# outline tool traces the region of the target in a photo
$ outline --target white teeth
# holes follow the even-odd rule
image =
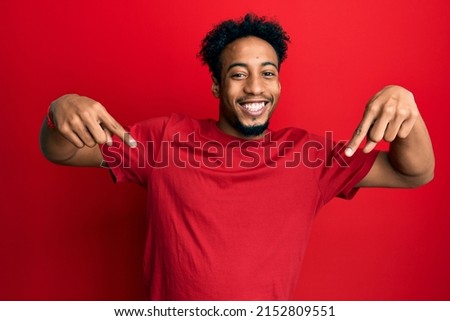
[[[243,107],[252,112],[256,112],[262,109],[265,105],[265,103],[263,102],[256,102],[252,103],[247,103],[242,105]]]

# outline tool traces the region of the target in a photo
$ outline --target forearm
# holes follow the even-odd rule
[[[394,169],[400,174],[406,177],[406,179],[411,181],[413,185],[421,185],[426,183],[433,179],[435,162],[433,149],[430,137],[425,124],[420,114],[409,135],[405,138],[397,137],[390,145],[388,156],[389,161]]]
[[[45,120],[41,127],[40,140],[41,150],[44,156],[51,162],[61,165],[75,166],[96,167],[100,167],[103,159],[98,145],[91,147],[85,146],[81,148],[77,147],[63,136],[55,129],[48,128],[46,120]]]
[[[88,97],[80,96],[75,94],[71,94],[62,96],[54,101],[51,105],[50,111],[52,118],[55,123],[55,128],[49,128],[46,118],[42,125],[40,135],[40,144],[42,152],[47,159],[58,164],[76,166],[93,166],[97,167],[102,166],[103,157],[98,144],[112,144],[112,135],[116,135],[132,148],[136,147],[137,143],[111,115],[106,110],[100,103]]]
[[[68,97],[77,95],[67,94],[52,102],[48,112],[49,114],[45,117],[41,126],[40,135],[40,147],[43,154],[48,160],[58,164],[65,164],[76,155],[78,148],[70,141],[62,135],[59,129],[57,129],[54,123],[54,117],[53,112],[56,107],[61,108],[60,103]],[[48,123],[51,118],[51,124]]]
[[[40,147],[43,154],[49,161],[60,164],[64,164],[74,157],[77,152],[78,148],[59,133],[56,129],[52,129],[48,127],[47,123],[47,119],[44,119],[41,127],[40,136]]]

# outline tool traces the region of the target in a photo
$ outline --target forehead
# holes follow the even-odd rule
[[[254,63],[257,64],[268,62],[278,65],[278,59],[274,48],[266,41],[260,38],[252,36],[240,38],[232,42],[225,47],[221,54],[221,58],[222,66],[225,67],[236,62],[248,64]]]

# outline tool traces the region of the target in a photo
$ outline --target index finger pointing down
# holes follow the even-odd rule
[[[352,138],[349,142],[346,149],[345,150],[345,154],[347,157],[351,157],[354,153],[358,147],[361,143],[365,136],[365,135],[361,133],[363,132],[362,125],[360,124],[357,129],[356,129]]]
[[[130,133],[125,131],[125,130],[115,119],[110,116],[108,117],[111,118],[102,122],[102,123],[105,128],[108,129],[110,133],[116,135],[122,140],[129,146],[133,148],[137,147],[137,143],[135,139],[132,137]]]

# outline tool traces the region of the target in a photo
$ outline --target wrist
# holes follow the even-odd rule
[[[47,123],[47,127],[51,129],[55,129],[56,127],[56,126],[53,120],[52,105],[53,104],[51,104],[48,109],[46,119]]]

